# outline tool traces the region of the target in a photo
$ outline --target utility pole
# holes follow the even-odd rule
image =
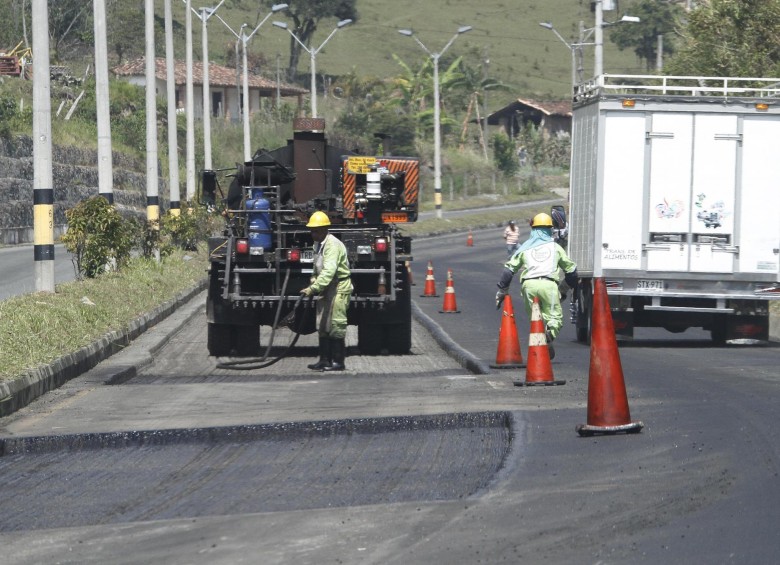
[[[186,199],[190,204],[194,200],[195,194],[195,145],[194,122],[194,98],[193,75],[192,18],[191,0],[186,0],[185,28],[186,42],[186,108],[185,110],[186,120]]]
[[[601,81],[600,77],[603,73],[603,0],[595,0],[595,24],[594,33],[595,51],[594,73],[596,80]]]
[[[114,201],[113,187],[112,146],[110,116],[110,94],[108,76],[106,23],[106,13],[105,0],[93,0],[94,33],[95,37],[95,67],[96,89],[97,137],[97,145],[99,192],[111,205]]]
[[[487,154],[486,141],[488,137],[488,125],[487,121],[488,117],[488,91],[483,88],[483,121],[480,125],[482,129],[483,150],[486,161],[487,159]],[[489,47],[485,46],[485,54],[483,59],[484,67],[483,80],[487,81],[489,74],[489,66],[490,62],[489,55]]]
[[[165,0],[166,72],[166,80],[168,135],[169,181],[170,212],[172,216],[178,216],[180,212],[180,196],[177,127],[177,120],[175,86],[174,54],[171,0]]]
[[[158,158],[156,107],[156,69],[154,35],[154,0],[145,0],[145,54],[146,106],[146,165],[147,199],[147,220],[154,225],[159,221],[159,207],[157,166]]]
[[[54,223],[53,210],[54,196],[52,166],[51,113],[49,57],[48,10],[47,0],[32,0],[33,56],[35,63],[33,67],[33,144],[34,176],[33,181],[34,237],[35,286],[37,292],[54,292]]]

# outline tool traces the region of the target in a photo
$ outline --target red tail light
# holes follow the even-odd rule
[[[378,253],[383,253],[387,252],[388,248],[388,242],[386,238],[377,238],[375,241],[375,251]]]
[[[237,254],[241,254],[243,255],[248,254],[249,250],[249,243],[247,239],[236,239],[235,249]]]
[[[300,262],[301,254],[300,250],[298,249],[291,249],[287,251],[287,260],[291,262]]]

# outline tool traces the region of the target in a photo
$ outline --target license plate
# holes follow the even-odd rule
[[[404,223],[408,222],[408,217],[407,213],[403,212],[386,212],[382,213],[382,223]]]
[[[642,291],[662,291],[664,287],[662,280],[637,280],[637,290]]]
[[[300,258],[301,263],[312,263],[314,260],[314,251],[312,250],[303,250],[301,253],[301,260]]]

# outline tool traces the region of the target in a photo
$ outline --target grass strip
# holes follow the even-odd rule
[[[125,328],[130,322],[176,296],[205,277],[208,263],[206,250],[177,252],[157,262],[152,259],[136,258],[123,271],[104,274],[97,278],[63,283],[56,286],[55,293],[34,293],[12,297],[0,302],[0,380],[11,379],[39,366],[48,364],[60,357],[89,344],[109,332]]]

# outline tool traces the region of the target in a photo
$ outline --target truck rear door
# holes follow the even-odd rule
[[[742,161],[740,170],[741,190],[738,229],[738,272],[743,273],[775,274],[775,280],[780,281],[778,254],[780,246],[780,157],[777,142],[780,138],[780,116],[766,114],[745,117],[743,123]]]
[[[652,114],[647,135],[650,160],[648,238],[646,243],[647,271],[732,273],[734,269],[734,228],[737,152],[739,137],[737,117],[729,114],[657,113]]]

